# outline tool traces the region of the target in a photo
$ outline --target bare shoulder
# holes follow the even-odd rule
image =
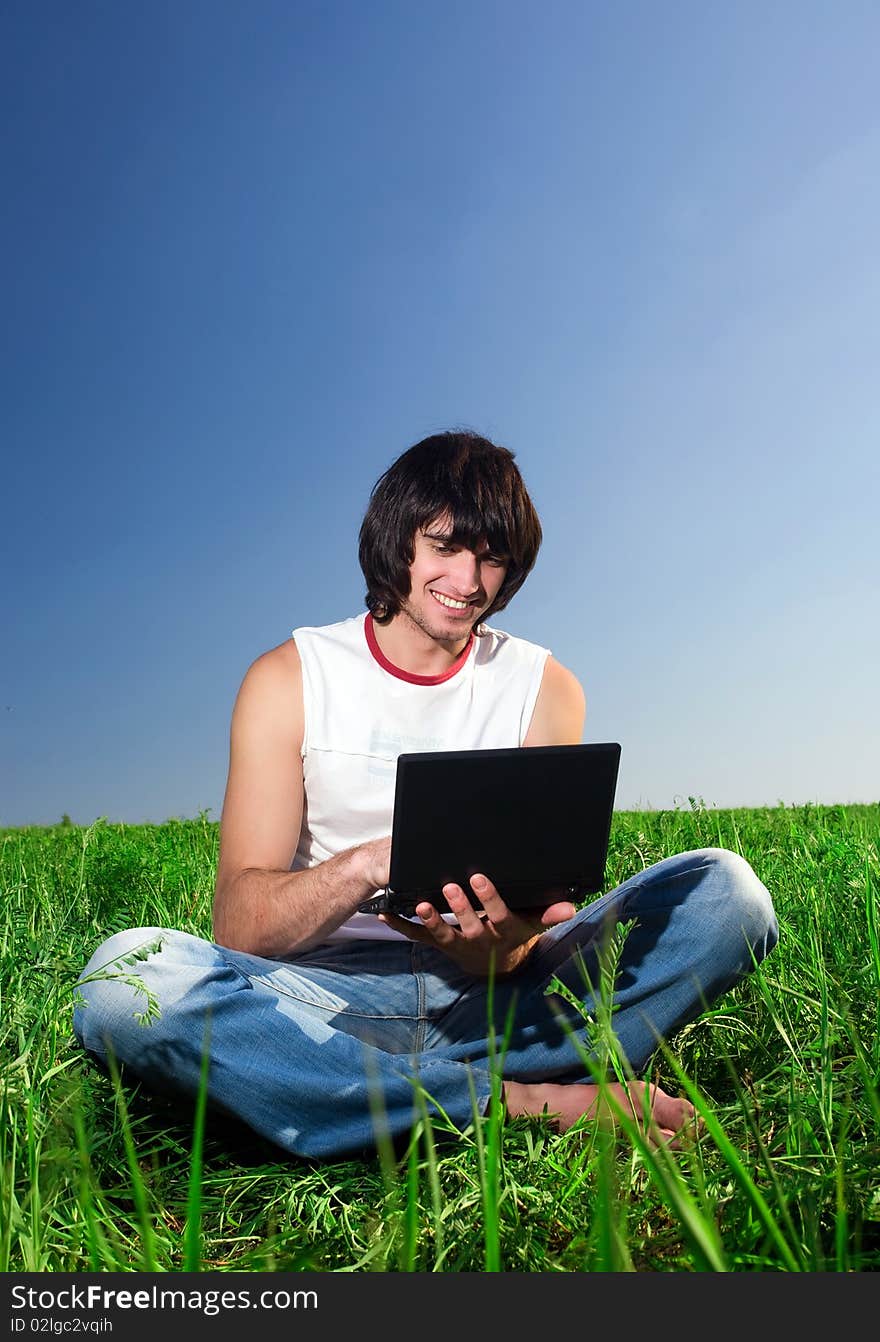
[[[294,639],[291,637],[256,657],[248,669],[247,675],[270,684],[275,680],[282,680],[294,673],[298,680],[301,676],[301,665],[298,650]]]
[[[541,689],[542,693],[546,692],[550,695],[567,699],[585,705],[585,696],[581,683],[571,670],[555,659],[552,655],[547,655]]]
[[[573,672],[550,655],[546,660],[538,697],[524,745],[578,744],[581,740],[585,720],[586,700],[582,685]]]
[[[256,657],[247,670],[242,681],[235,704],[234,716],[238,718],[257,718],[271,720],[277,730],[287,736],[289,731],[302,738],[303,713],[301,661],[294,639],[290,638]]]

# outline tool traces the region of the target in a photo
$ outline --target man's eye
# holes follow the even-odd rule
[[[442,554],[446,554],[453,553],[453,547],[451,546],[440,543],[436,543],[434,547],[435,551]]]

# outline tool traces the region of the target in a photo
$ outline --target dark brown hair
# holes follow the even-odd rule
[[[469,430],[448,431],[432,435],[411,446],[390,466],[374,485],[359,534],[359,561],[367,583],[366,604],[377,623],[385,624],[397,613],[410,590],[409,566],[413,563],[415,533],[445,513],[452,520],[451,542],[474,550],[484,537],[491,551],[509,559],[505,578],[494,601],[481,619],[504,609],[522,585],[535,562],[543,535],[540,522],[511,451]]]

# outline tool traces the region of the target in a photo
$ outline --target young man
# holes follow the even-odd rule
[[[73,1025],[84,1046],[102,1063],[110,1052],[150,1086],[196,1093],[204,1048],[208,1048],[210,1099],[288,1151],[309,1157],[333,1157],[373,1147],[377,1099],[392,1137],[407,1133],[416,1111],[415,1082],[422,1086],[429,1112],[441,1110],[461,1129],[486,1112],[492,1091],[492,1054],[511,1012],[501,1083],[508,1115],[546,1115],[560,1132],[607,1103],[578,1044],[588,1027],[570,994],[591,1009],[600,946],[609,923],[634,922],[623,942],[614,998],[615,1036],[636,1077],[658,1047],[752,969],[775,945],[778,933],[770,895],[745,860],[723,849],[705,849],[664,859],[578,912],[570,902],[527,913],[510,911],[488,873],[471,878],[478,910],[457,885],[444,887],[451,915],[420,904],[413,919],[357,912],[358,906],[388,883],[395,760],[405,751],[575,744],[582,738],[586,700],[578,680],[545,649],[486,623],[509,603],[535,563],[542,529],[511,452],[475,434],[448,432],[426,438],[403,453],[374,486],[360,533],[360,562],[367,582],[366,613],[323,627],[302,627],[249,666],[234,706],[213,915],[213,943],[173,930],[142,928],[113,936],[97,950],[85,971]],[[613,1099],[647,1125],[650,1140],[676,1142],[694,1116],[690,1104],[637,1080],[609,1087]],[[161,936],[161,948],[131,966],[158,1000],[159,1016],[147,1027],[134,1018],[143,1003],[123,977],[88,977]],[[437,797],[436,825],[456,824],[456,797]],[[547,994],[554,979],[569,993]]]

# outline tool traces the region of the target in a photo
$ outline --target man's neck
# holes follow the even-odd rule
[[[421,628],[404,612],[400,612],[384,625],[373,622],[373,632],[381,652],[393,666],[412,675],[425,676],[442,676],[456,662],[470,641],[472,631],[452,641],[436,639]]]

